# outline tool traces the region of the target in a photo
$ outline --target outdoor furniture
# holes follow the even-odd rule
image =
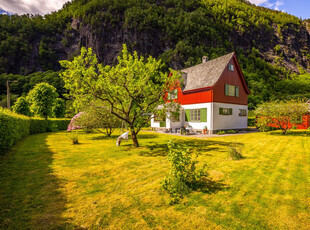
[[[196,132],[193,128],[192,126],[187,126],[185,129],[185,133],[188,134],[196,134]]]

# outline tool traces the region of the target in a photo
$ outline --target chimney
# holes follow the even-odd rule
[[[202,59],[202,63],[206,63],[208,61],[208,57],[207,56],[203,56]]]

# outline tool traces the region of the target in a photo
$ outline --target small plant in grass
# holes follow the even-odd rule
[[[183,149],[173,141],[169,141],[168,146],[169,151],[168,154],[168,160],[170,161],[171,169],[169,175],[162,181],[161,186],[165,190],[170,194],[171,198],[168,204],[174,204],[179,203],[183,199],[184,195],[188,194],[191,190],[196,190],[206,183],[209,175],[206,169],[206,163],[202,168],[197,170],[196,167],[197,162],[196,157],[194,159],[188,149]]]
[[[234,130],[228,130],[224,133],[231,134],[235,134],[237,132]]]
[[[237,144],[233,145],[227,147],[229,148],[228,151],[229,157],[233,160],[237,160],[244,159],[243,155],[242,154],[242,147],[237,145]]]
[[[72,142],[72,144],[75,144],[73,145],[78,144],[79,144],[79,139],[78,141],[79,136],[78,132],[72,131],[70,132],[68,132],[68,136],[69,138]]]

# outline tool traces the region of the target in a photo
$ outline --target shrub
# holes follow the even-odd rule
[[[233,134],[238,133],[234,130],[228,130],[224,132],[227,134]]]
[[[15,103],[13,107],[12,105],[12,110],[16,113],[28,116],[32,115],[31,114],[30,109],[30,105],[28,101],[27,101],[25,97],[19,97]]]
[[[255,126],[256,120],[255,118],[248,118],[248,126]]]
[[[13,146],[15,144],[23,138],[31,134],[42,133],[52,131],[62,130],[66,130],[68,125],[70,121],[69,119],[56,119],[46,120],[42,118],[32,118],[22,115],[17,114],[9,110],[0,108],[0,155],[10,150]]]
[[[196,158],[193,159],[191,154],[188,149],[186,150],[183,149],[173,141],[169,141],[168,146],[169,151],[168,154],[168,160],[170,161],[171,169],[169,174],[162,182],[162,188],[170,194],[171,198],[169,202],[171,204],[179,203],[184,196],[192,190],[196,190],[200,187],[206,182],[208,177],[208,173],[206,170],[206,164],[200,169],[196,171],[196,165],[197,163]]]
[[[69,138],[72,142],[72,144],[75,144],[73,145],[78,144],[79,144],[78,137],[79,137],[78,132],[74,131],[69,132],[67,133]]]
[[[301,100],[290,100],[288,101],[274,101],[262,103],[255,111],[257,118],[257,124],[260,130],[265,131],[267,127],[272,126],[281,129],[283,135],[285,135],[288,130],[292,128],[291,121],[295,121],[301,119],[299,118],[308,113],[309,108],[308,104]]]
[[[233,160],[237,160],[244,159],[243,155],[242,154],[242,147],[237,145],[233,145],[235,146],[229,146],[228,149],[229,147],[228,153],[229,157]]]
[[[225,134],[225,131],[220,131],[216,134],[221,135]]]

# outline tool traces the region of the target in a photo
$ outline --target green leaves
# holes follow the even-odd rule
[[[56,99],[58,95],[55,88],[47,83],[39,83],[30,91],[27,97],[27,98],[31,105],[31,110],[35,115],[46,118],[46,120],[48,116],[52,116],[52,109]]]
[[[286,134],[287,130],[291,129],[293,121],[301,120],[299,119],[308,112],[309,108],[308,104],[300,100],[292,100],[288,101],[276,101],[266,102],[262,104],[255,110],[255,114],[257,118],[257,126],[263,131],[268,130],[268,127],[273,127],[281,129],[283,134]]]
[[[169,162],[170,160],[171,169],[169,174],[167,178],[162,181],[162,188],[170,194],[171,198],[169,202],[171,204],[179,203],[184,196],[192,190],[196,190],[203,185],[206,181],[209,174],[206,170],[206,164],[201,168],[197,170],[196,167],[197,161],[195,157],[194,159],[188,149],[183,149],[173,141],[171,139],[168,144],[168,150],[169,148],[168,157]]]
[[[100,100],[104,103],[103,107],[122,120],[128,123],[131,128],[133,136],[137,134],[141,128],[149,122],[151,116],[146,114],[150,114],[155,112],[158,105],[164,103],[163,97],[171,88],[174,89],[178,84],[180,76],[176,71],[170,70],[171,74],[167,72],[162,71],[163,65],[160,60],[158,61],[154,58],[150,56],[146,59],[135,52],[132,55],[128,50],[126,45],[123,45],[123,49],[121,54],[118,58],[118,64],[114,66],[104,66],[99,63],[91,48],[88,49],[84,48],[81,49],[81,54],[72,61],[61,61],[60,64],[66,69],[62,74],[65,83],[65,87],[70,91],[70,95],[75,98],[77,107],[84,101],[95,100]]]

